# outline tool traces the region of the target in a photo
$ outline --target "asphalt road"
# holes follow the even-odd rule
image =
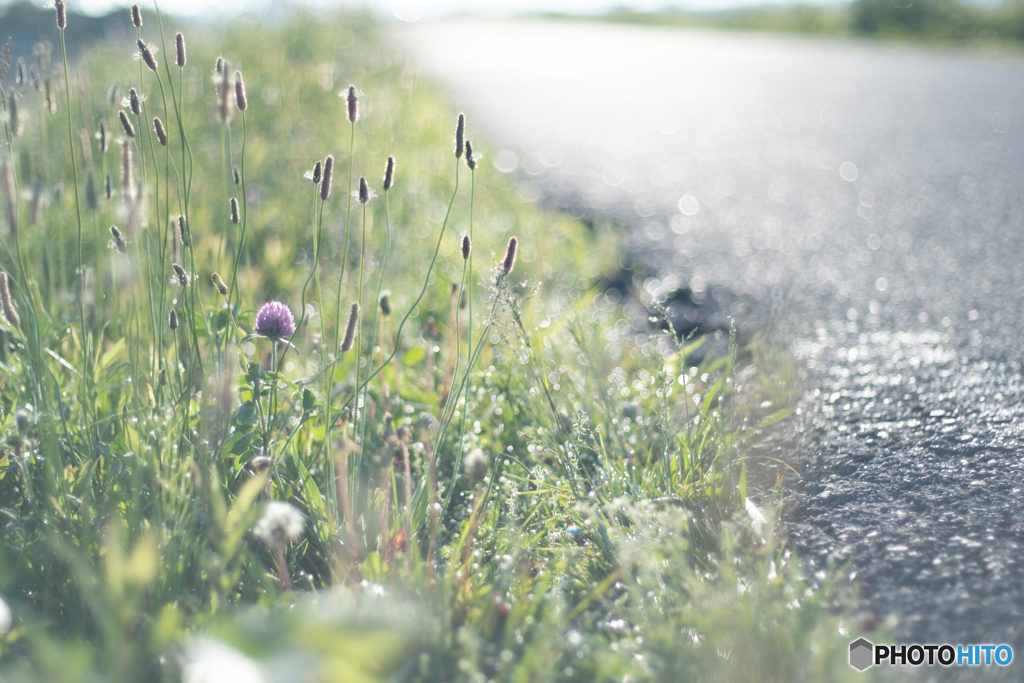
[[[898,637],[908,641],[1002,643],[1024,647],[1024,319],[1024,228],[1024,58],[838,41],[556,21],[451,21],[395,26],[394,33],[427,74],[445,86],[473,126],[502,147],[484,152],[497,171],[521,174],[529,197],[613,217],[630,231],[631,249],[649,274],[635,284],[672,304],[678,314],[714,327],[730,316],[742,331],[759,330],[788,347],[807,371],[807,389],[797,414],[765,447],[803,472],[803,480],[790,482],[793,505],[787,520],[789,542],[816,567],[848,565],[865,616],[893,620]]]

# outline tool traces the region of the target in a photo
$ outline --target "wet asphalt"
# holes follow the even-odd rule
[[[669,305],[680,318],[708,330],[734,323],[742,333],[759,332],[790,351],[806,377],[798,411],[763,444],[761,451],[790,462],[803,478],[788,480],[787,540],[816,570],[839,566],[858,592],[857,615],[865,623],[886,620],[897,638],[906,642],[1009,643],[1024,657],[1024,246],[1024,56],[789,37],[557,21],[487,21],[466,19],[396,26],[393,33],[428,75],[444,85],[475,127],[501,148],[485,151],[494,170],[520,176],[526,199],[549,202],[581,215],[610,217],[629,230],[634,289]]]

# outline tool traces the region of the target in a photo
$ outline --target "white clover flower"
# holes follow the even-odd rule
[[[253,528],[253,533],[259,538],[270,545],[277,545],[293,542],[302,536],[304,529],[304,517],[298,509],[289,503],[281,501],[270,501],[262,517]]]

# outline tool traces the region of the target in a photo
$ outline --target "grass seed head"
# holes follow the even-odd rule
[[[230,213],[230,218],[232,223],[237,224],[240,222],[239,209],[238,201],[235,197],[231,197],[229,201]]]
[[[323,169],[323,176],[320,188],[320,198],[325,201],[330,195],[331,187],[333,176],[333,171],[334,161],[333,156],[329,155],[325,158]]]
[[[142,58],[148,68],[156,74],[158,71],[157,62],[151,51],[141,38],[136,41]]]
[[[218,273],[214,272],[211,277],[212,282],[220,294],[225,296],[228,294],[229,288]]]
[[[235,70],[235,95],[236,105],[239,110],[244,112],[247,108],[247,99],[243,77],[239,70]]]
[[[118,252],[123,255],[127,253],[127,246],[120,231],[117,227],[112,225],[110,231],[113,237],[114,245]]]
[[[387,161],[383,184],[383,190],[386,192],[390,190],[393,184],[395,167],[395,160],[393,156],[389,156]]]
[[[355,86],[351,84],[348,88],[346,96],[347,108],[347,115],[350,123],[354,123],[359,119],[358,99]]]
[[[188,275],[182,267],[178,263],[173,263],[172,268],[174,271],[179,285],[184,288],[188,286],[190,281]]]
[[[464,260],[468,259],[471,253],[471,241],[468,234],[463,237],[461,249]]]
[[[9,119],[8,124],[12,137],[17,137],[20,132],[20,125],[16,98],[13,88],[7,98]]]
[[[169,315],[169,326],[172,332],[176,330],[179,324],[178,320],[178,316],[175,309],[171,308]]]
[[[141,101],[135,88],[129,88],[128,99],[130,108],[133,114],[137,116],[141,114]]]
[[[121,180],[122,192],[126,200],[132,196],[132,174],[131,149],[129,141],[126,139],[121,141],[122,154],[121,165]]]
[[[462,157],[465,145],[464,139],[465,129],[465,117],[463,113],[460,113],[458,117],[455,138],[455,155],[457,159]]]
[[[381,295],[379,302],[380,309],[383,315],[388,316],[392,313],[392,309],[390,297],[390,293],[386,291]]]
[[[188,246],[189,243],[188,238],[186,231],[185,219],[183,215],[179,215],[177,219],[179,242],[184,246]]]
[[[8,276],[6,272],[0,271],[0,304],[2,304],[2,309],[3,315],[7,322],[13,327],[20,327],[20,318],[13,302],[11,294]]]
[[[348,351],[352,348],[354,342],[356,327],[358,322],[359,312],[359,307],[358,303],[353,303],[350,310],[350,314],[340,351],[344,353]]]
[[[161,145],[165,147],[167,146],[167,133],[163,123],[159,117],[154,117],[153,122],[156,135]]]
[[[62,0],[55,0],[54,5],[56,12],[56,22],[59,30],[63,31],[66,27],[67,22],[66,9],[66,3]]]
[[[322,175],[322,161],[317,161],[314,167],[311,175],[311,179],[314,184],[318,184],[320,182]]]
[[[472,145],[470,141],[466,140],[465,144],[466,160],[467,165],[471,171],[476,169],[477,162],[473,155]]]
[[[165,368],[161,368],[159,372],[158,379],[158,383],[160,387],[165,387],[167,384],[167,376]]]
[[[107,172],[105,179],[105,198],[109,201],[112,197],[112,181],[111,174]]]
[[[0,161],[0,195],[2,195],[4,200],[5,214],[9,235],[13,236],[17,235],[18,229],[18,219],[17,206],[15,198],[16,194],[13,173],[13,169],[10,163],[5,158]]]
[[[105,127],[105,123],[103,119],[100,118],[98,127],[97,138],[99,142],[99,149],[101,153],[106,153],[108,146],[108,142]]]
[[[237,187],[241,185],[241,177],[240,172],[238,166],[233,166],[232,170],[234,183]]]
[[[135,132],[131,122],[127,114],[123,110],[119,110],[119,118],[124,130],[125,134],[130,138],[135,138]]]
[[[96,210],[98,207],[98,196],[95,179],[93,172],[90,170],[87,177],[86,188],[86,201],[87,207],[91,210]]]
[[[186,52],[185,41],[182,32],[177,32],[175,37],[176,57],[176,65],[183,68],[186,63]]]
[[[229,67],[227,62],[220,56],[217,62],[217,68],[218,78],[216,82],[216,87],[219,106],[219,115],[222,122],[226,122],[230,120],[231,116],[230,99],[230,91],[231,87],[229,75]]]
[[[514,266],[517,249],[517,237],[513,237],[509,240],[506,253],[499,270],[498,279],[500,280],[509,274],[512,270]]]
[[[371,194],[365,177],[361,176],[359,180],[358,201],[362,204],[367,204],[371,198]]]
[[[142,24],[142,19],[141,12],[140,8],[138,4],[133,4],[131,8],[131,14],[133,26],[137,28],[141,28]]]

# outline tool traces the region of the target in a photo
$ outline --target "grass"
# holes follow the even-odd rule
[[[53,54],[4,91],[2,268],[9,274],[13,305],[0,324],[0,593],[14,620],[0,637],[0,676],[14,681],[259,680],[840,680],[848,676],[845,633],[830,612],[835,588],[806,577],[774,531],[778,498],[755,503],[747,489],[746,449],[763,429],[786,416],[787,377],[769,362],[737,368],[737,351],[696,364],[690,359],[704,340],[681,341],[666,331],[632,329],[635,302],[620,310],[591,284],[619,258],[615,236],[517,198],[516,182],[487,165],[488,146],[466,126],[480,165],[471,169],[452,143],[457,111],[387,49],[378,25],[365,16],[295,14],[285,21],[188,28],[186,66],[177,67],[172,23],[145,9],[138,35],[92,48],[87,60],[67,66]],[[129,87],[141,96],[131,138],[118,119]],[[275,329],[256,314],[271,299],[290,306],[296,329],[279,313]],[[244,74],[248,105],[240,112],[234,98],[235,69]],[[155,52],[155,67],[132,60],[137,38]],[[389,154],[397,160],[393,186],[385,192],[380,181]],[[359,118],[347,114],[348,83],[357,85]],[[349,199],[362,176],[378,196]],[[330,193],[323,188],[326,155],[334,159]],[[153,116],[166,124],[167,147],[154,134]],[[463,235],[472,235],[471,260],[462,253]]]

